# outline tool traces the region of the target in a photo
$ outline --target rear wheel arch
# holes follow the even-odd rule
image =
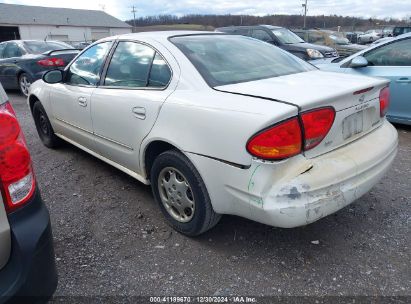
[[[143,171],[148,179],[150,179],[150,174],[152,166],[156,158],[162,153],[170,150],[174,150],[178,151],[182,153],[182,151],[174,145],[169,143],[169,142],[162,140],[155,140],[147,144],[147,145],[144,150],[143,159],[143,167],[144,165]]]

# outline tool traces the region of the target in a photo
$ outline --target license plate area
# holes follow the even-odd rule
[[[346,140],[364,131],[364,111],[360,111],[347,116],[343,121],[343,125],[342,123],[343,129],[343,139]]]

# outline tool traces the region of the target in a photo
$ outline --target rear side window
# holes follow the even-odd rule
[[[7,58],[20,57],[24,54],[23,53],[19,46],[15,43],[8,43],[5,48],[3,52],[3,58]]]
[[[148,85],[150,87],[163,87],[167,86],[167,85],[170,80],[171,76],[171,72],[167,64],[163,58],[157,52],[154,58],[149,76]]]
[[[112,42],[104,42],[99,44],[95,45],[88,49],[77,58],[69,68],[66,80],[67,83],[73,85],[90,85],[95,86],[99,81],[102,68],[106,56],[110,48]]]
[[[165,87],[169,82],[171,75],[171,71],[163,58],[155,50],[148,46],[135,42],[120,42],[117,47],[113,55],[107,71],[104,86],[112,86],[138,88],[145,87]]]
[[[246,37],[237,35],[193,35],[189,36],[178,36],[170,39],[186,56],[196,68],[203,78],[211,87],[223,85],[269,78],[308,71],[315,70],[316,68],[300,59],[272,45]]]
[[[73,49],[73,47],[69,45],[62,42],[46,41],[26,41],[25,40],[24,45],[29,52],[33,54],[40,54],[49,51],[54,50],[69,49]]]
[[[364,56],[368,61],[371,66],[411,66],[411,39],[406,39],[397,41],[372,50]]]
[[[6,43],[0,43],[0,58],[3,58],[3,52],[6,46]]]

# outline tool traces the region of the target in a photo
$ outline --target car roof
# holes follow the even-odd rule
[[[159,31],[147,32],[131,33],[114,36],[107,37],[98,41],[103,41],[117,39],[137,39],[135,40],[144,39],[167,40],[172,37],[178,36],[199,35],[220,35],[224,33],[213,32],[209,31],[193,31],[178,30],[174,31]]]
[[[8,42],[6,43],[12,42],[20,44],[24,42],[47,42],[45,43],[49,42],[62,43],[68,44],[62,41],[54,40],[38,40],[30,39],[32,40],[25,39],[27,40],[9,40],[1,42],[2,43]]]
[[[284,27],[269,25],[249,25],[247,26],[234,26],[220,27],[215,29],[217,30],[221,29],[225,29],[246,28],[262,28],[260,27],[271,29],[280,29],[284,28]]]

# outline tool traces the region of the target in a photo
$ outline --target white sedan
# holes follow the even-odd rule
[[[56,148],[62,139],[72,144],[125,172],[145,184],[151,184],[154,196],[165,218],[176,230],[187,235],[198,235],[213,227],[223,214],[233,214],[278,227],[294,227],[311,223],[340,209],[359,198],[373,187],[390,167],[397,150],[397,132],[385,118],[389,100],[388,80],[325,72],[272,45],[247,37],[205,32],[149,32],[111,37],[98,41],[84,50],[62,71],[51,71],[32,85],[28,100],[40,138],[47,147]]]

